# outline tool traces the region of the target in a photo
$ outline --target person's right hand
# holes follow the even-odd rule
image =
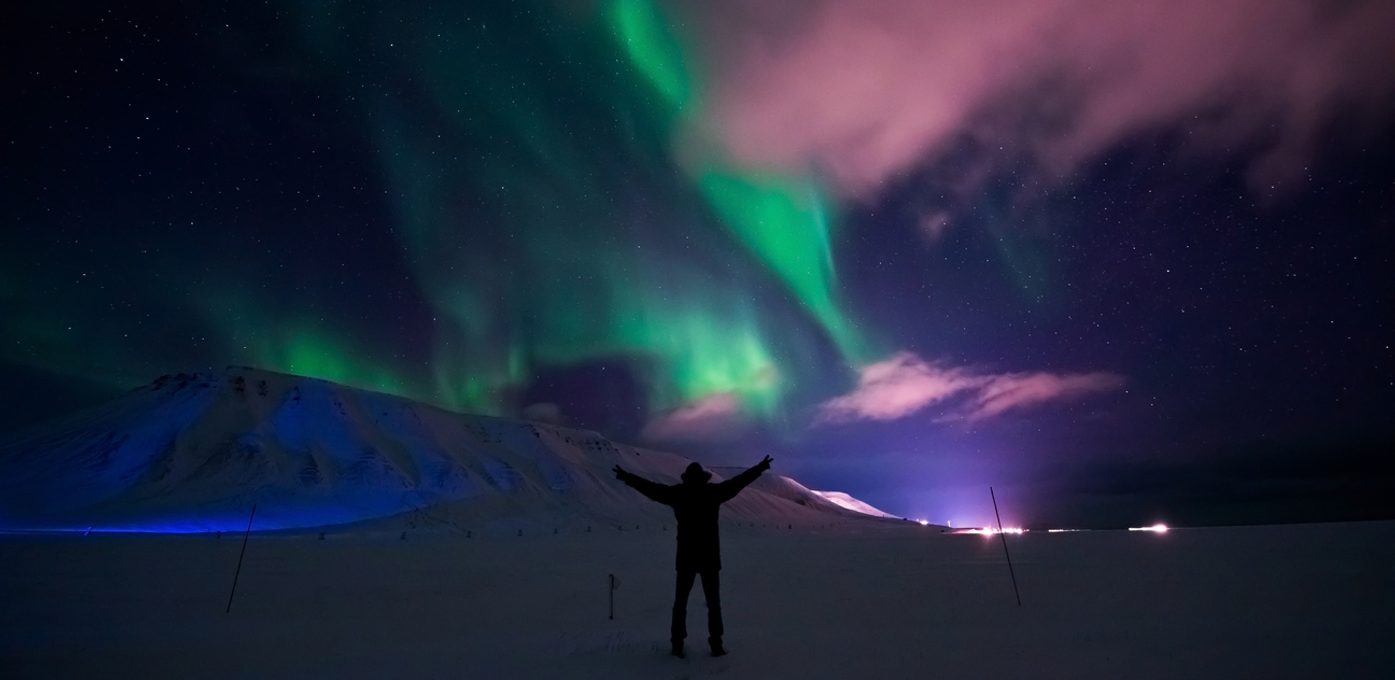
[[[763,470],[769,470],[771,466],[772,460],[770,456],[766,455],[763,459],[757,466]]]
[[[621,468],[618,464],[614,466],[613,471],[615,474],[616,478],[623,481],[623,480],[629,473]]]

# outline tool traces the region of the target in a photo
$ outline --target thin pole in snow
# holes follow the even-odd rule
[[[614,594],[616,587],[616,580],[614,574],[610,574],[609,577],[609,620],[614,620]]]
[[[254,501],[249,517],[248,525],[244,535],[244,539],[239,556],[239,558],[227,605],[225,609],[225,614],[229,613],[234,596],[249,537],[256,509],[256,504]]]
[[[990,486],[990,496],[992,499],[999,530],[1000,536],[1009,568],[1017,604],[1020,608],[1021,604],[1020,595],[1015,578],[1015,573],[1012,566],[998,508],[996,502],[996,498],[992,486]]]

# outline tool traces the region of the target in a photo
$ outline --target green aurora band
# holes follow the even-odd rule
[[[529,379],[537,369],[619,355],[648,357],[651,409],[664,410],[716,393],[736,393],[754,415],[777,416],[790,385],[810,376],[822,338],[801,337],[811,326],[788,324],[789,306],[756,301],[783,287],[817,323],[846,362],[866,356],[856,331],[836,302],[828,207],[813,178],[750,174],[713,156],[694,169],[679,168],[668,150],[687,118],[701,115],[699,80],[657,7],[643,0],[616,0],[605,15],[610,25],[532,31],[529,60],[483,33],[450,49],[404,35],[398,45],[415,45],[413,90],[375,102],[379,147],[403,235],[424,292],[445,321],[434,340],[431,397],[449,407],[498,413],[503,395]],[[617,48],[632,69],[613,69]],[[450,16],[423,22],[450,25]],[[764,273],[747,274],[755,262]],[[444,153],[464,147],[474,153]]]
[[[826,396],[816,390],[847,383],[848,367],[874,355],[840,304],[834,267],[836,213],[815,177],[751,172],[724,159],[715,140],[701,140],[702,155],[676,160],[675,139],[695,134],[703,111],[703,82],[673,25],[651,0],[613,0],[597,13],[564,3],[470,9],[391,5],[373,19],[343,3],[305,3],[285,18],[291,62],[320,95],[348,101],[339,124],[368,144],[395,237],[419,295],[434,313],[418,354],[375,337],[375,325],[391,326],[391,310],[365,309],[353,317],[316,296],[280,297],[235,273],[217,272],[166,304],[184,310],[210,335],[209,361],[243,363],[394,393],[461,410],[497,414],[517,413],[519,392],[542,370],[621,358],[641,376],[651,413],[672,409],[714,394],[738,394],[747,414],[773,424],[783,421],[790,407]],[[91,370],[56,340],[52,351],[30,350],[23,361],[73,373]],[[107,365],[125,365],[118,383],[147,367],[156,373],[181,368],[108,347]],[[415,13],[411,21],[394,21],[393,13]]]

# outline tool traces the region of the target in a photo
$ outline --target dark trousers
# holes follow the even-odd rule
[[[688,598],[698,572],[679,570],[677,574],[675,597],[671,629],[671,641],[680,642],[686,638],[686,611]],[[708,612],[708,625],[709,639],[721,639],[723,632],[720,599],[719,571],[715,570],[700,571],[704,595]]]

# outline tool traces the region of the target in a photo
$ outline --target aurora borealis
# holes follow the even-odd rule
[[[276,299],[286,287],[316,299],[325,288],[304,280],[267,286],[260,292],[235,271],[185,283],[172,295],[206,326],[208,342],[230,360],[380,389],[464,410],[504,414],[517,407],[514,394],[540,369],[617,356],[636,357],[653,411],[721,393],[738,393],[745,408],[769,416],[780,410],[800,374],[816,379],[826,365],[865,359],[855,327],[838,301],[830,242],[833,217],[814,178],[742,171],[714,155],[681,166],[671,157],[670,142],[686,111],[696,110],[700,85],[655,7],[646,2],[617,2],[602,15],[559,28],[505,15],[492,30],[484,17],[416,15],[401,36],[344,26],[365,20],[311,4],[281,21],[302,33],[285,37],[296,68],[312,71],[327,94],[345,102],[335,125],[364,138],[362,162],[382,197],[380,242],[363,248],[388,248],[405,278],[390,295],[411,295],[422,325],[386,350],[362,336],[359,304],[340,299],[282,310]],[[349,82],[331,74],[339,59],[384,47],[374,67]],[[356,289],[382,265],[364,262],[358,271],[337,276],[341,288]],[[37,359],[43,367],[87,373],[89,366],[66,366],[74,351]],[[415,35],[421,25],[442,25],[455,39]],[[348,226],[330,225],[336,242],[347,236]],[[531,55],[514,50],[515,39],[534,45]],[[398,304],[385,304],[378,311],[401,315]],[[378,91],[370,97],[353,92],[364,85]],[[617,59],[629,60],[622,70],[606,66]],[[314,254],[298,260],[315,269]]]
[[[6,30],[5,228],[0,240],[1,366],[41,398],[13,399],[6,430],[171,372],[240,364],[324,378],[470,412],[553,417],[621,439],[646,439],[723,461],[770,450],[805,478],[911,516],[978,521],[988,482],[1018,499],[1014,522],[1106,514],[1132,523],[1252,517],[1203,496],[1236,492],[1276,519],[1381,514],[1333,499],[1388,483],[1389,464],[1371,454],[1392,440],[1392,126],[1391,52],[1369,28],[1391,12],[1376,1],[1322,11],[1303,1],[1189,7],[1166,15],[1073,2],[965,7],[935,3],[714,3],[607,0],[453,4],[306,2],[203,8],[172,4],[22,8]]]

